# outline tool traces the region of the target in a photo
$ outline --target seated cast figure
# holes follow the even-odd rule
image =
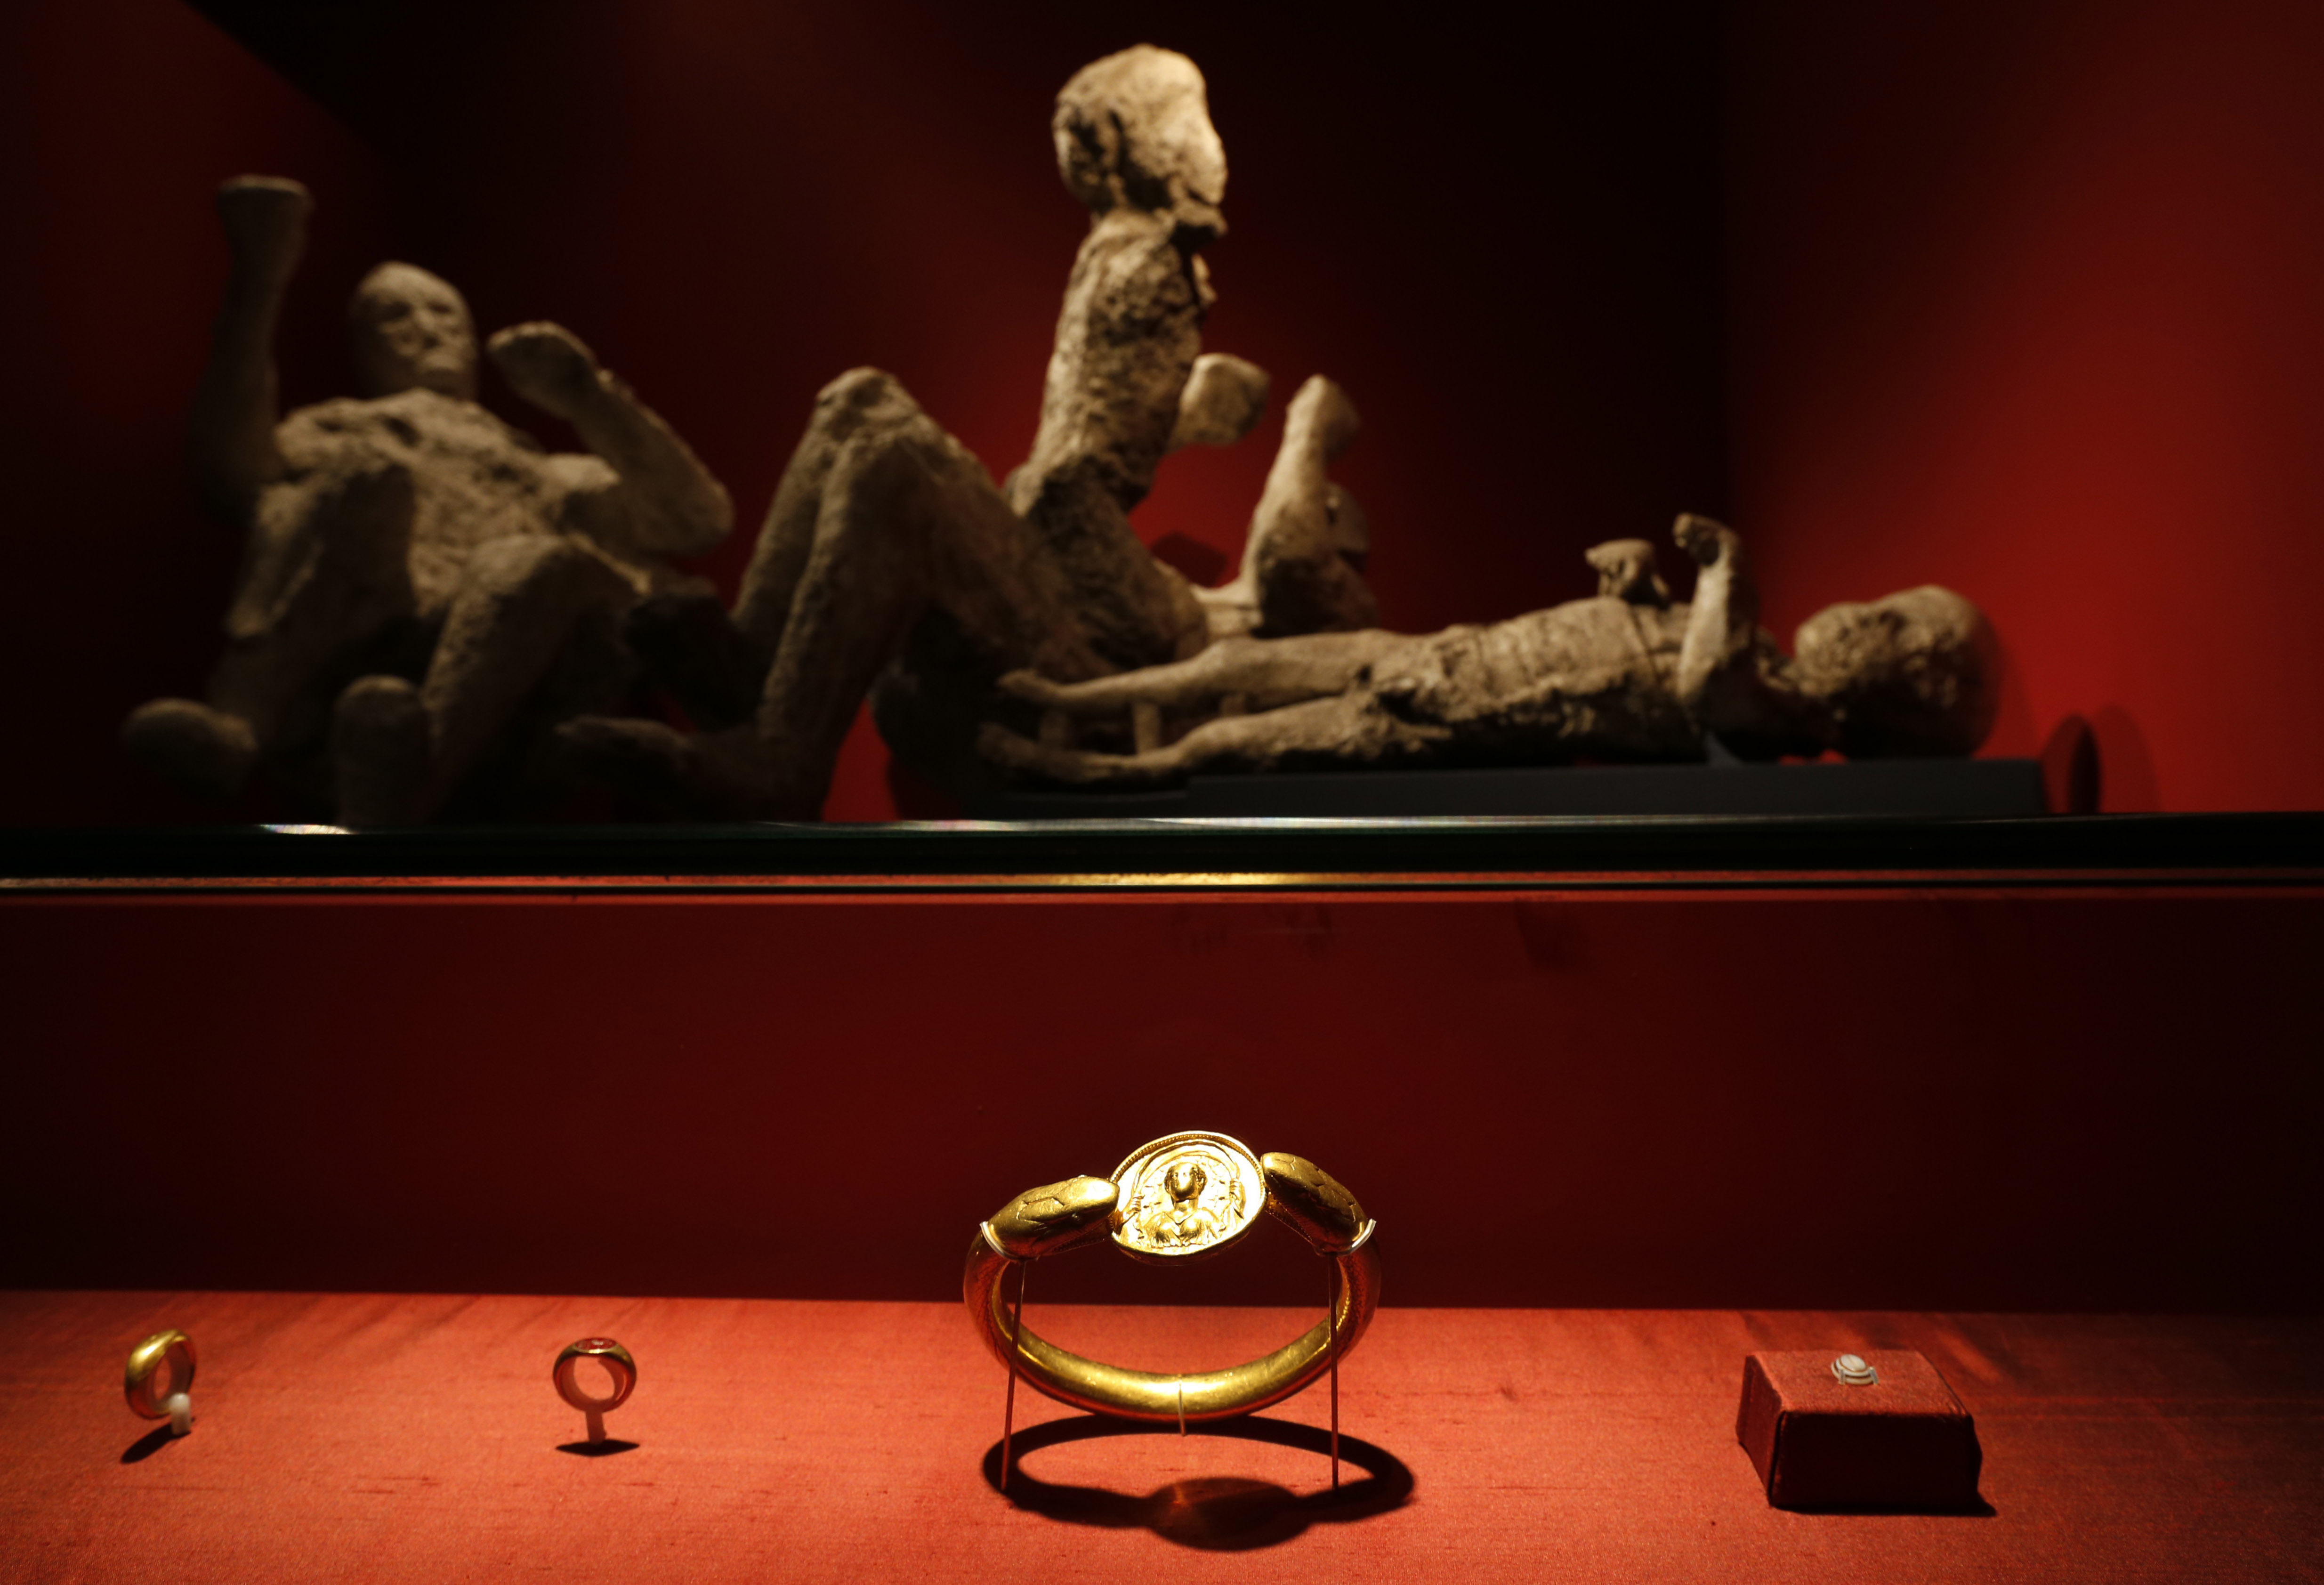
[[[295,181],[251,176],[226,183],[218,200],[235,267],[192,426],[194,462],[207,503],[245,528],[246,549],[226,625],[227,644],[201,700],[158,699],[137,709],[123,728],[131,756],[190,791],[228,795],[263,760],[294,779],[318,763],[342,821],[388,824],[426,819],[480,763],[520,714],[561,690],[564,711],[612,707],[629,683],[618,619],[642,595],[707,584],[680,576],[659,558],[710,550],[732,527],[729,498],[682,441],[567,331],[546,322],[517,326],[493,337],[489,354],[520,396],[572,425],[595,455],[551,454],[476,404],[477,348],[466,302],[447,282],[409,264],[383,263],[356,288],[349,315],[363,397],[327,401],[280,417],[270,344],[281,299],[302,249],[310,198]]]
[[[1165,455],[1180,446],[1238,441],[1264,410],[1268,377],[1250,363],[1199,352],[1201,323],[1213,298],[1199,250],[1223,233],[1224,152],[1209,117],[1202,74],[1185,56],[1141,45],[1087,66],[1061,90],[1052,126],[1061,175],[1092,217],[1065,292],[1032,455],[1001,485],[886,373],[858,368],[825,387],[776,492],[732,613],[700,595],[647,600],[630,622],[632,643],[705,731],[688,734],[649,721],[591,718],[558,729],[600,777],[636,795],[700,813],[810,818],[820,810],[839,747],[868,692],[889,744],[939,786],[992,777],[975,751],[977,725],[994,710],[993,679],[1016,668],[1075,680],[1192,656],[1221,635],[1367,626],[1374,609],[1361,581],[1362,516],[1323,471],[1354,436],[1357,418],[1344,393],[1318,377],[1299,392],[1250,532],[1243,576],[1224,590],[1201,592],[1145,549],[1128,522]]]
[[[1096,679],[1055,679],[1027,670],[1001,678],[1001,689],[1046,712],[1037,740],[993,721],[982,729],[982,751],[1019,777],[1065,785],[1130,789],[1167,784],[1196,771],[1264,771],[1370,767],[1702,759],[1706,731],[1743,759],[1816,754],[1833,747],[1853,757],[1970,754],[1990,732],[1998,702],[1998,650],[1984,616],[1965,598],[1933,585],[1819,612],[1799,628],[1791,659],[1757,622],[1757,597],[1738,536],[1704,517],[1681,516],[1674,537],[1699,567],[1692,603],[1674,604],[1645,540],[1614,541],[1589,551],[1600,594],[1488,626],[1458,626],[1419,637],[1372,631],[1225,640],[1186,660]],[[1112,736],[1128,752],[1077,745],[1077,736]]]

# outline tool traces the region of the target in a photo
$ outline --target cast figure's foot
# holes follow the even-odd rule
[[[1312,428],[1314,442],[1325,461],[1337,461],[1351,446],[1360,431],[1360,420],[1351,399],[1337,382],[1321,375],[1311,375],[1294,397],[1293,416]]]
[[[258,756],[258,742],[250,723],[241,718],[189,699],[166,698],[151,701],[132,713],[122,728],[120,742],[132,760],[182,790],[198,797],[224,800],[243,787]]]
[[[624,637],[653,681],[673,693],[696,727],[717,732],[752,722],[769,665],[766,659],[754,653],[714,593],[671,592],[648,595],[630,611],[623,623]]]
[[[811,821],[819,817],[819,803],[795,795],[777,774],[773,757],[749,727],[686,734],[659,723],[632,718],[584,715],[558,724],[555,737],[583,776],[621,795],[674,814],[703,819],[761,819]]]
[[[1128,755],[1097,752],[1026,738],[998,723],[987,721],[980,726],[977,746],[982,759],[1016,777],[1062,787],[1117,790],[1139,790],[1168,785],[1187,772],[1183,754],[1173,744]]]
[[[1629,604],[1666,609],[1672,603],[1671,592],[1659,575],[1653,546],[1644,539],[1628,539],[1602,543],[1585,551],[1585,561],[1599,576],[1598,596],[1621,599]]]
[[[417,687],[401,677],[374,676],[357,679],[340,695],[334,710],[330,739],[338,819],[347,825],[395,825],[414,824],[425,818],[430,758],[430,720]]]

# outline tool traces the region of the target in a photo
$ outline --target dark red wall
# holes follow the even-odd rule
[[[0,900],[11,1049],[44,1055],[12,1075],[0,1126],[7,1284],[944,1298],[976,1223],[1022,1189],[1077,1172],[1105,1174],[1145,1139],[1198,1126],[1319,1159],[1379,1219],[1390,1304],[2225,1310],[2314,1307],[2324,1298],[2313,1234],[2324,1195],[2310,978],[2318,892],[1829,891],[838,898],[696,898]],[[1041,1268],[1048,1298],[1305,1302],[1318,1291],[1314,1261],[1291,1241],[1174,1278],[1093,1253]]]
[[[221,176],[253,168],[293,170],[330,197],[330,220],[316,235],[307,274],[333,285],[290,304],[283,341],[286,388],[307,398],[346,389],[340,328],[345,286],[391,246],[387,163],[352,133],[189,10],[169,0],[88,0],[88,4],[14,7],[0,28],[0,148],[5,148],[12,219],[0,265],[10,364],[0,387],[0,475],[7,479],[8,616],[0,628],[0,670],[12,683],[0,822],[95,823],[214,816],[143,784],[119,758],[113,736],[128,707],[155,694],[197,692],[214,653],[241,537],[195,511],[183,464],[186,418],[226,275],[209,196]]]
[[[2095,723],[2110,808],[2217,809],[2324,807],[2324,718],[2315,700],[2324,646],[2314,595],[2324,576],[2324,9],[2305,0],[1982,0],[1904,6],[1785,0],[1729,8],[1726,111],[1734,511],[1759,550],[1775,617],[1788,626],[1823,603],[1937,580],[1974,595],[1996,619],[2014,667],[1995,752],[2030,752],[2069,711]]]

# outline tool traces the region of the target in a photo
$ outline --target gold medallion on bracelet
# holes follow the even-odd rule
[[[1111,1176],[1120,1199],[1109,1220],[1113,1242],[1135,1259],[1166,1265],[1220,1253],[1236,1243],[1254,1227],[1266,1199],[1264,1167],[1247,1147],[1225,1135],[1185,1131],[1154,1142],[1130,1156]]]

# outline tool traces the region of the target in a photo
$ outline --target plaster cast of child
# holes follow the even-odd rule
[[[1673,604],[1644,540],[1613,541],[1589,553],[1600,579],[1600,594],[1497,623],[1411,636],[1372,631],[1228,640],[1178,663],[1075,683],[1020,672],[1001,679],[1001,689],[1048,713],[1037,740],[989,722],[981,740],[987,757],[1027,779],[1121,790],[1165,785],[1196,771],[1262,771],[1397,766],[1548,763],[1584,757],[1622,760],[1700,760],[1705,731],[1744,759],[1817,754],[1835,746],[1852,755],[1969,754],[1990,731],[1998,705],[1998,650],[1983,615],[1966,599],[1932,585],[1871,604],[1831,606],[1802,624],[1792,659],[1757,623],[1757,595],[1738,536],[1706,518],[1682,516],[1674,536],[1699,567],[1692,604]],[[1129,752],[1077,745],[1093,728],[1108,731]]]

